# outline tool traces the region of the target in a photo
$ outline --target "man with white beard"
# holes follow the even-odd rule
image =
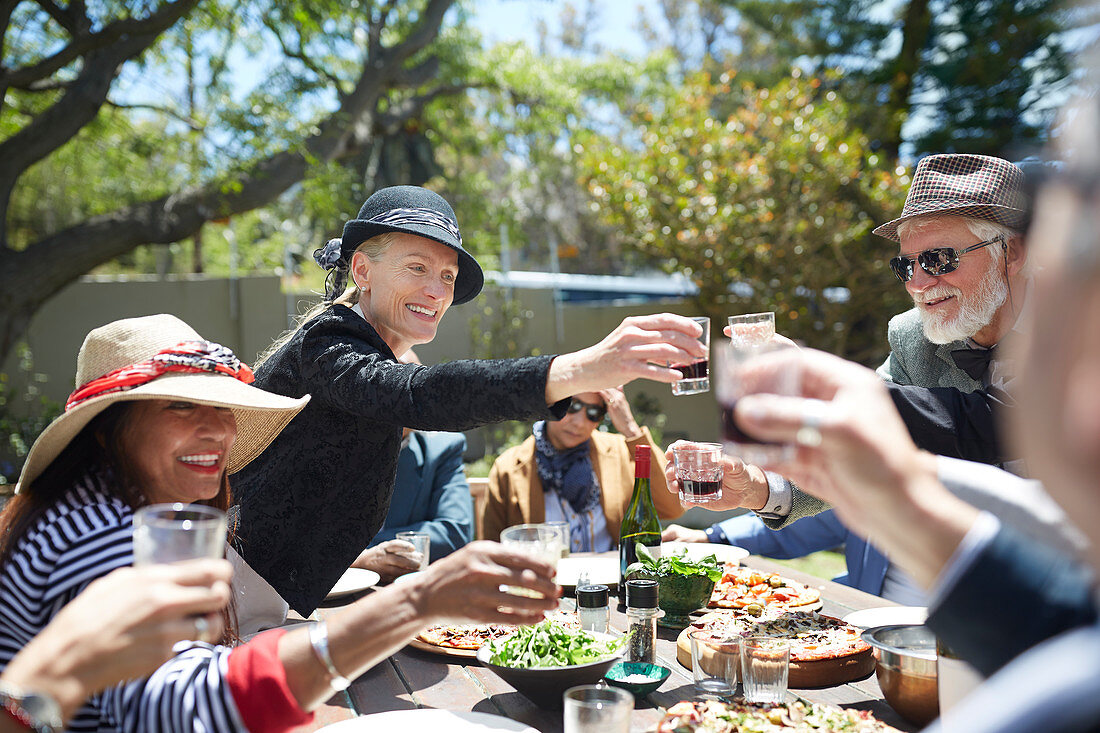
[[[925,157],[917,166],[901,217],[875,228],[874,233],[900,243],[899,254],[889,264],[914,301],[914,308],[891,319],[887,335],[892,351],[877,373],[888,381],[925,387],[953,387],[966,392],[992,387],[1010,391],[1011,368],[998,353],[996,346],[1018,326],[1029,279],[1022,229],[1025,219],[1022,170],[1008,161],[988,156],[950,154]]]

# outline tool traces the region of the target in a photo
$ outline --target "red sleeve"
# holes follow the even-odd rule
[[[243,722],[250,731],[273,733],[289,730],[312,721],[314,714],[303,711],[288,687],[285,669],[278,655],[278,642],[287,629],[273,629],[258,635],[247,643],[232,650],[228,658],[227,682]]]

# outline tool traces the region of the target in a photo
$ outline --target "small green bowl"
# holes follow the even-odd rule
[[[603,678],[611,685],[627,690],[637,697],[644,697],[657,689],[669,676],[672,671],[668,668],[660,665],[640,662],[619,662],[610,668]],[[626,681],[626,678],[639,675],[646,677],[647,681],[643,682]]]

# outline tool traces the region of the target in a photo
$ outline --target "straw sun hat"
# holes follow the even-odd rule
[[[190,326],[174,316],[163,314],[115,321],[89,332],[77,356],[76,389],[69,398],[64,413],[52,422],[34,442],[23,468],[16,492],[39,476],[93,418],[114,403],[126,400],[170,399],[229,408],[236,418],[237,436],[226,462],[226,473],[234,473],[258,456],[310,399],[308,395],[298,399],[281,396],[250,386],[251,371],[224,347],[203,340]]]

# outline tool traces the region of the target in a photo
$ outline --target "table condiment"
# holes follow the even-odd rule
[[[633,579],[626,581],[626,613],[629,624],[630,638],[628,648],[628,660],[632,662],[655,663],[656,620],[662,613],[658,607],[658,582],[650,579]]]
[[[609,621],[609,589],[605,584],[579,586],[576,591],[578,614],[582,629],[607,634]]]

